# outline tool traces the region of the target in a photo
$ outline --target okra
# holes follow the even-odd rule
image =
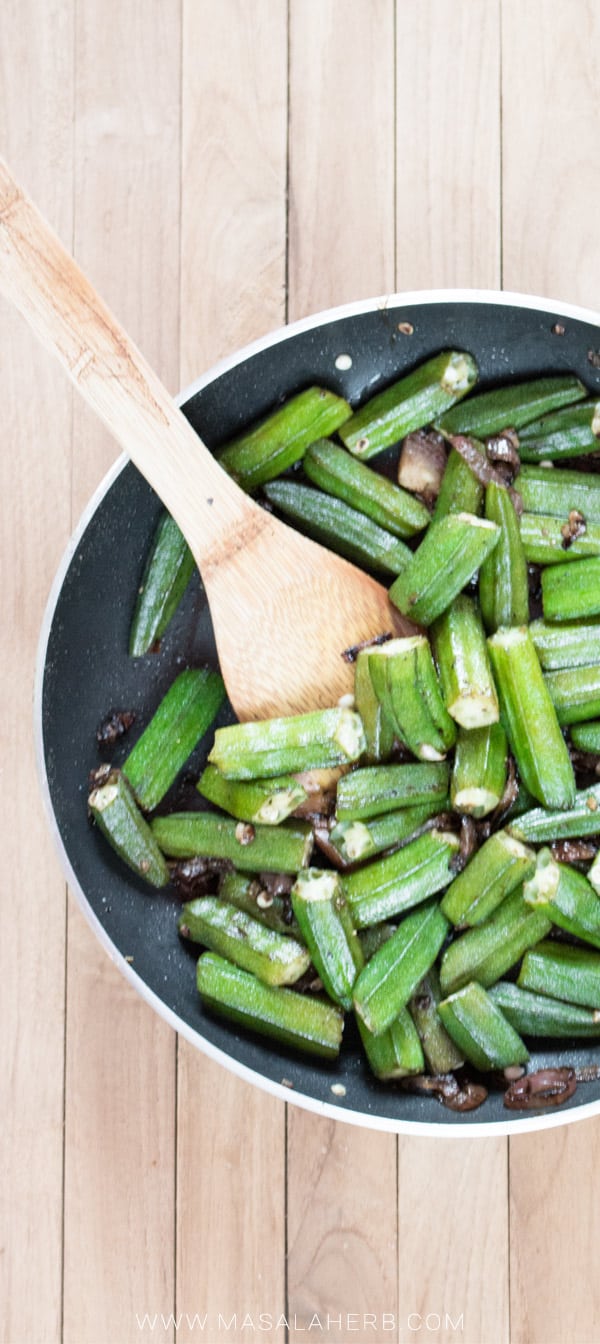
[[[393,853],[366,864],[355,872],[342,877],[342,888],[349,905],[355,926],[359,928],[378,923],[421,903],[448,885],[452,878],[452,861],[459,849],[459,839],[452,833],[432,829]]]
[[[292,904],[297,921],[317,971],[330,998],[344,1008],[350,1010],[352,1006],[352,991],[357,976],[364,964],[364,955],[342,891],[339,876],[334,872],[312,868],[300,873],[292,890]]]
[[[329,840],[345,865],[356,864],[386,850],[398,847],[414,837],[420,828],[444,809],[447,799],[411,806],[363,821],[359,820],[339,822],[330,833]]]
[[[588,880],[597,894],[600,895],[600,849],[587,873]]]
[[[500,534],[497,545],[482,564],[479,577],[479,599],[482,616],[488,631],[493,632],[502,626],[516,626],[527,623],[529,618],[529,597],[527,564],[521,538],[519,522],[508,489],[491,481],[486,488],[485,507],[485,517],[499,526]]]
[[[334,432],[353,412],[345,400],[325,388],[309,387],[295,396],[260,422],[231,441],[219,453],[220,465],[248,492],[278,476],[303,457],[309,445],[320,437]]]
[[[374,1035],[358,1014],[356,1019],[368,1063],[374,1075],[381,1081],[398,1079],[423,1072],[425,1061],[418,1033],[408,1009],[403,1008],[388,1028],[380,1034]]]
[[[357,457],[366,460],[405,437],[408,433],[426,425],[470,391],[477,379],[477,367],[473,358],[465,352],[444,351],[418,367],[366,402],[340,429],[340,436],[348,449]]]
[[[600,661],[600,621],[586,624],[578,622],[564,622],[554,625],[540,619],[531,624],[530,631],[542,669],[546,672],[589,665]]]
[[[433,1075],[441,1075],[446,1074],[464,1065],[464,1057],[446,1031],[438,1012],[438,1005],[441,999],[439,978],[434,965],[418,986],[409,1004],[409,1010],[417,1030],[428,1067]]]
[[[460,593],[449,608],[435,621],[431,631],[431,637],[446,707],[452,718],[464,728],[475,729],[496,722],[499,717],[499,704],[493,680],[483,627],[474,600]]]
[[[488,640],[494,675],[500,698],[502,718],[519,771],[528,790],[548,808],[567,808],[573,805],[575,794],[575,779],[569,754],[531,637],[526,627],[513,627],[499,631]]]
[[[262,884],[259,878],[231,869],[222,874],[219,885],[219,895],[221,899],[252,916],[267,927],[287,936],[292,935],[302,942],[298,925],[293,913],[290,900],[278,894],[268,891]]]
[[[207,765],[196,787],[201,795],[239,820],[268,825],[277,825],[295,811],[309,795],[293,776],[289,775],[276,779],[239,781],[227,779],[214,765]]]
[[[396,536],[405,539],[429,525],[430,515],[426,507],[413,496],[329,440],[320,439],[307,450],[303,464],[305,473],[313,483],[328,494],[336,497]]]
[[[493,388],[472,398],[466,403],[450,410],[436,421],[435,427],[446,434],[460,433],[485,438],[507,428],[519,429],[553,411],[581,400],[586,396],[586,389],[578,378],[571,376],[555,376]]]
[[[498,831],[489,838],[470,860],[462,872],[455,878],[442,899],[441,908],[448,919],[455,925],[464,926],[478,925],[488,918],[513,890],[520,885],[536,871],[536,853],[503,831]]]
[[[464,512],[474,515],[481,514],[484,496],[484,486],[477,478],[464,458],[455,447],[452,447],[448,457],[433,515],[433,519],[436,523],[449,514]],[[479,441],[472,439],[473,446],[484,456],[485,448]]]
[[[410,560],[411,552],[403,541],[339,499],[318,490],[285,479],[276,481],[265,487],[265,496],[281,512],[302,525],[302,530],[314,539],[359,565],[387,575],[398,575]]]
[[[522,889],[518,888],[508,895],[487,920],[454,940],[445,951],[440,968],[440,981],[443,994],[447,996],[474,979],[486,988],[499,979],[522,957],[524,952],[550,932],[551,922],[545,914],[527,905],[523,898]]]
[[[154,715],[124,762],[122,769],[132,788],[139,804],[146,812],[154,809],[162,799],[196,746],[213,722],[225,698],[225,688],[220,674],[206,668],[186,670],[177,677],[161,701]]]
[[[379,923],[359,931],[359,937],[365,961],[369,960],[376,951],[396,932],[397,925],[387,921],[383,921]]]
[[[570,734],[573,745],[579,750],[587,753],[596,754],[600,754],[600,720],[573,724],[570,730]]]
[[[422,761],[433,762],[442,760],[456,739],[456,725],[445,708],[429,644],[425,636],[411,636],[390,641],[371,652],[369,659],[369,669],[374,689],[400,740]]]
[[[369,819],[384,813],[423,804],[436,803],[438,808],[447,795],[449,780],[449,768],[445,762],[425,762],[416,764],[397,764],[360,768],[349,773],[340,779],[337,792],[336,817],[338,821],[349,821]]]
[[[95,821],[113,849],[126,864],[143,879],[155,887],[164,887],[169,881],[169,870],[152,831],[139,809],[127,781],[119,771],[112,770],[105,783],[91,792],[88,799],[88,806]]]
[[[358,760],[367,746],[360,716],[344,706],[330,709],[313,711],[305,714],[255,722],[240,723],[217,729],[209,759],[228,779],[262,779],[303,772],[317,768],[334,766]]]
[[[371,650],[367,647],[359,652],[355,666],[354,696],[356,709],[362,721],[366,740],[364,758],[367,763],[375,764],[386,760],[392,752],[394,741],[394,729],[391,721],[376,696],[369,669],[369,655]]]
[[[546,673],[546,684],[556,711],[558,720],[561,725],[569,725],[583,722],[600,714],[600,665],[596,664],[590,667],[585,666]]]
[[[568,563],[553,566],[543,571],[541,578],[543,611],[545,619],[559,622],[596,615],[600,615],[600,556],[586,559],[581,559],[575,564]]]
[[[178,922],[179,932],[186,938],[205,947],[253,974],[264,983],[270,985],[288,985],[296,982],[310,966],[310,953],[292,937],[283,935],[218,897],[204,896],[185,904]]]
[[[529,1058],[529,1053],[525,1044],[498,1006],[479,983],[471,982],[441,1002],[438,1010],[443,1023],[455,1043],[469,1061],[480,1070],[502,1069],[511,1065],[525,1063]]]
[[[595,451],[600,447],[600,403],[592,400],[573,404],[528,425],[519,436],[519,452],[522,462],[536,462],[544,460],[562,460]]]
[[[507,743],[505,730],[500,723],[492,723],[482,728],[459,731],[456,743],[451,782],[451,802],[454,809],[478,819],[494,811],[504,794],[507,776]]]
[[[489,989],[489,996],[520,1035],[539,1037],[566,1038],[595,1038],[600,1036],[600,1012],[583,1008],[524,989],[512,982],[500,982]]]
[[[375,1036],[385,1031],[397,1017],[401,1009],[407,1005],[416,988],[435,961],[446,936],[449,924],[434,901],[408,915],[402,922],[393,936],[371,957],[357,979],[354,990],[354,1005],[357,1015]]]
[[[409,562],[393,584],[389,593],[390,599],[401,612],[421,624],[429,625],[447,608],[480,567],[498,541],[500,530],[496,524],[467,513],[451,513],[431,524],[423,540]]]
[[[510,822],[510,830],[513,835],[527,843],[540,844],[559,839],[577,838],[600,833],[600,784],[577,792],[572,807],[564,811],[536,808],[526,812]]]
[[[534,908],[542,910],[554,924],[582,940],[600,949],[600,898],[586,877],[580,872],[565,864],[556,862],[548,848],[538,852],[536,870],[525,884],[523,892],[524,900]]]
[[[587,524],[600,522],[600,478],[598,474],[551,467],[524,465],[515,481],[515,488],[522,497],[524,513],[554,516],[566,522],[572,511],[580,512]]]
[[[557,999],[595,1009],[600,1009],[600,953],[562,943],[543,941],[525,954],[517,982],[519,987]]]
[[[174,519],[167,513],[163,513],[155,531],[139,588],[130,630],[129,649],[130,656],[141,656],[150,652],[163,636],[187,588],[195,568],[194,558],[186,541]]]
[[[546,566],[574,562],[581,559],[600,555],[600,523],[589,523],[582,518],[577,520],[574,529],[562,515],[556,517],[544,514],[523,513],[520,520],[520,531],[524,554],[528,563],[534,563]]]
[[[254,826],[205,812],[184,812],[156,818],[151,824],[152,833],[161,850],[172,858],[187,858],[197,855],[230,860],[236,868],[243,871],[293,873],[308,865],[312,848],[312,830],[308,823],[300,821],[283,823],[279,826]]]
[[[293,990],[265,985],[254,976],[211,952],[207,952],[201,955],[197,964],[197,989],[204,1003],[215,1012],[255,1032],[276,1039],[286,1046],[333,1060],[339,1053],[343,1029],[343,1015],[338,1008],[317,998],[298,993]]]

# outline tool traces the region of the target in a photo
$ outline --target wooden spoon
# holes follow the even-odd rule
[[[0,159],[0,289],[15,303],[41,341],[58,357],[86,401],[103,420],[178,523],[194,554],[209,600],[222,674],[239,719],[261,718],[331,705],[352,687],[352,670],[340,655],[345,648],[387,630],[411,629],[390,606],[385,589],[352,565],[285,526],[244,494],[221,468],[169,396],[165,388]]]

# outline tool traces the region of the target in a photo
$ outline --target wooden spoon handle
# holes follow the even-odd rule
[[[152,369],[100,298],[96,291],[0,159],[0,289],[17,306],[41,341],[57,356],[85,399],[98,414],[180,524],[199,565],[209,567],[223,551],[224,536],[258,525],[263,512],[225,474],[177,407]]]

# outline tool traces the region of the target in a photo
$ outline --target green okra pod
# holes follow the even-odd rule
[[[536,862],[535,852],[503,831],[498,831],[491,836],[474,855],[460,874],[455,878],[442,899],[441,907],[445,915],[454,925],[465,926],[478,925],[488,918],[513,890],[520,885],[535,872]]]
[[[567,808],[573,805],[575,794],[575,779],[569,754],[530,634],[524,626],[499,630],[488,642],[494,675],[500,698],[502,718],[520,774],[528,790],[548,808]]]
[[[591,665],[600,661],[600,621],[590,623],[572,622],[562,622],[555,625],[540,619],[530,624],[530,632],[542,668],[545,672]]]
[[[369,658],[369,669],[374,689],[400,740],[422,761],[434,762],[442,760],[456,739],[456,725],[448,713],[444,704],[428,640],[423,636],[411,636],[390,641],[371,652]]]
[[[406,915],[396,931],[369,960],[357,979],[354,990],[354,1005],[356,1014],[375,1036],[385,1031],[397,1017],[401,1009],[407,1005],[416,988],[435,961],[446,935],[449,924],[434,901]]]
[[[600,522],[600,476],[595,473],[550,467],[526,465],[521,468],[514,485],[521,497],[525,514],[537,514],[557,517],[566,523],[572,510],[581,513],[587,524]]]
[[[451,802],[454,809],[478,819],[494,811],[503,796],[507,778],[507,742],[505,730],[500,723],[491,723],[479,729],[459,730],[455,750],[451,782]]]
[[[188,858],[197,855],[230,860],[241,871],[293,873],[308,865],[312,848],[313,838],[310,824],[300,821],[286,822],[277,827],[253,825],[205,812],[185,812],[155,818],[151,825],[152,833],[160,849],[171,858]]]
[[[467,513],[451,513],[431,524],[422,542],[389,591],[390,599],[401,612],[421,624],[429,625],[449,607],[457,595],[473,576],[497,543],[500,531],[496,524]]]
[[[356,1018],[362,1042],[369,1065],[374,1075],[382,1081],[398,1079],[423,1072],[425,1061],[418,1033],[408,1009],[402,1008],[390,1026],[382,1034],[375,1035],[370,1031],[358,1013]]]
[[[536,1037],[569,1038],[596,1038],[600,1036],[600,1012],[580,1007],[524,989],[512,982],[500,982],[489,989],[489,996],[520,1035]]]
[[[581,751],[592,754],[600,754],[600,720],[576,723],[571,726],[570,733],[571,741],[576,748]]]
[[[545,460],[560,461],[598,450],[600,446],[600,402],[586,400],[568,406],[528,425],[519,435],[519,452],[522,462],[537,462]]]
[[[556,862],[548,848],[538,852],[536,870],[525,883],[523,892],[524,900],[534,908],[542,910],[554,925],[600,949],[600,898],[584,874],[565,864]]]
[[[288,775],[276,779],[239,781],[227,779],[214,765],[207,765],[196,787],[201,795],[239,820],[268,825],[277,825],[295,811],[308,797],[307,792],[294,776]]]
[[[527,563],[521,538],[519,522],[508,488],[491,481],[486,488],[485,505],[485,517],[500,528],[498,543],[482,564],[479,577],[479,599],[482,616],[488,631],[493,632],[502,626],[517,626],[527,623],[529,618],[529,596]]]
[[[130,631],[129,652],[131,656],[141,656],[152,651],[162,637],[180,602],[195,570],[195,561],[187,543],[174,519],[167,513],[163,513],[156,528],[138,592]]]
[[[576,563],[569,563],[553,566],[542,571],[541,581],[544,618],[549,621],[568,621],[600,614],[600,556],[587,559],[581,559]]]
[[[302,941],[299,928],[292,909],[290,898],[270,891],[264,887],[259,878],[232,869],[226,871],[221,875],[218,893],[221,899],[252,916],[267,927]]]
[[[376,696],[369,669],[369,655],[371,651],[368,647],[360,650],[355,665],[354,697],[356,710],[362,721],[366,743],[364,758],[367,763],[372,764],[383,762],[390,757],[394,743],[394,727]]]
[[[600,952],[551,941],[542,941],[524,955],[517,982],[520,988],[543,994],[553,998],[595,1009],[600,1009]]]
[[[446,434],[462,433],[484,438],[508,428],[519,429],[553,411],[583,399],[587,390],[578,378],[571,376],[556,376],[542,378],[515,384],[494,387],[469,399],[465,404],[453,408],[437,419],[435,427]]]
[[[448,800],[425,803],[407,807],[365,820],[339,821],[330,833],[329,840],[345,865],[356,864],[386,850],[398,847],[414,837],[421,827],[444,810]]]
[[[477,1068],[484,1071],[524,1063],[529,1059],[529,1053],[523,1041],[498,1006],[479,983],[471,982],[441,1002],[438,1010],[444,1026],[465,1057]]]
[[[320,439],[309,447],[304,459],[304,471],[313,483],[328,494],[336,497],[397,537],[405,539],[424,529],[430,523],[430,514],[426,507],[410,493],[358,460],[345,449],[328,440]]]
[[[557,810],[537,808],[528,811],[510,820],[510,833],[527,843],[536,844],[543,844],[553,840],[583,837],[600,833],[600,784],[576,793],[573,806],[565,810]]]
[[[435,621],[431,631],[431,637],[446,707],[452,718],[464,728],[473,729],[496,722],[499,718],[499,703],[493,680],[485,636],[475,602],[464,594],[459,594],[449,608]]]
[[[215,1012],[250,1030],[277,1040],[286,1046],[333,1060],[339,1053],[343,1029],[343,1013],[333,1005],[315,997],[301,994],[290,989],[265,985],[253,975],[211,952],[207,952],[201,955],[197,964],[197,987],[204,1004]]]
[[[149,826],[138,807],[128,782],[118,770],[112,770],[102,785],[92,790],[88,799],[89,810],[99,828],[120,858],[135,872],[152,886],[163,887],[169,882],[169,871],[163,856]]]
[[[438,522],[448,514],[462,512],[477,515],[481,513],[484,497],[484,486],[475,475],[468,463],[454,446],[449,453],[433,515],[433,521]],[[471,439],[472,444],[484,457],[485,453],[484,445],[475,439]]]
[[[446,1031],[438,1012],[438,1007],[441,997],[439,979],[435,966],[432,966],[417,988],[409,1003],[409,1010],[417,1030],[425,1058],[430,1071],[434,1075],[442,1075],[448,1073],[464,1065],[464,1057]]]
[[[218,897],[203,896],[184,905],[178,924],[179,932],[184,937],[227,959],[269,985],[288,985],[296,982],[310,966],[310,953],[291,936],[282,934],[268,927],[250,915]]]
[[[359,928],[378,923],[421,903],[448,885],[452,878],[452,862],[459,848],[459,839],[453,833],[431,829],[391,854],[366,864],[355,872],[342,877],[342,888],[349,904],[355,926]]]
[[[444,351],[418,367],[366,402],[341,428],[340,435],[348,450],[365,461],[398,441],[412,431],[423,427],[462,397],[474,386],[477,378],[477,367],[473,358],[465,352]]]
[[[600,895],[600,849],[596,854],[596,855],[588,871],[587,876],[588,880],[597,894]]]
[[[363,754],[366,744],[362,723],[358,714],[344,706],[330,709],[313,711],[305,714],[254,722],[239,723],[217,730],[209,759],[228,779],[262,779],[354,762]]]
[[[526,562],[547,566],[574,562],[581,559],[600,555],[600,523],[589,523],[576,511],[570,522],[567,517],[543,514],[523,513],[520,520],[520,533]]]
[[[343,776],[338,783],[336,806],[336,817],[338,821],[349,821],[369,819],[385,813],[413,807],[419,804],[437,803],[439,811],[448,794],[449,768],[446,762],[422,762],[406,764],[394,764],[357,769]]]
[[[600,665],[596,664],[590,667],[569,668],[547,673],[545,677],[547,687],[556,711],[558,720],[561,725],[569,725],[583,722],[600,714]]]
[[[326,389],[317,387],[309,387],[292,398],[257,424],[228,443],[219,453],[220,464],[245,490],[250,491],[278,476],[302,458],[309,445],[320,437],[334,432],[352,413],[347,401]]]
[[[221,675],[207,668],[185,670],[173,682],[141,736],[128,755],[122,767],[140,806],[147,811],[154,809],[162,799],[196,746],[213,722],[225,698],[225,689]]]
[[[292,904],[302,935],[327,994],[336,1003],[349,1011],[352,1006],[352,992],[355,981],[364,964],[364,954],[342,891],[339,876],[333,872],[312,868],[300,873],[292,890]]]
[[[522,889],[518,888],[505,898],[502,903],[482,924],[470,929],[452,942],[444,953],[440,968],[441,991],[447,996],[474,979],[486,988],[505,975],[508,970],[519,961],[525,951],[547,935],[551,928],[551,922],[544,913],[527,905],[523,898]]]
[[[341,500],[323,492],[287,479],[274,481],[263,490],[270,503],[292,520],[301,524],[302,530],[315,540],[362,566],[387,575],[397,575],[411,559],[411,552],[402,540]]]

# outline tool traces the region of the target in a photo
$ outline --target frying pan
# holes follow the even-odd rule
[[[63,558],[50,595],[40,639],[35,689],[35,734],[40,779],[51,826],[68,879],[91,926],[121,971],[153,1008],[197,1047],[242,1077],[284,1099],[328,1116],[385,1130],[468,1137],[513,1132],[559,1124],[600,1111],[600,1080],[579,1087],[571,1101],[560,1109],[520,1116],[504,1110],[502,1092],[491,1092],[482,1109],[460,1115],[393,1085],[381,1085],[370,1075],[349,1021],[340,1058],[336,1065],[316,1063],[207,1014],[195,990],[195,955],[178,939],[176,919],[181,903],[172,893],[153,893],[122,866],[86,817],[87,777],[99,761],[94,730],[111,707],[136,710],[136,732],[146,723],[176,672],[188,664],[218,664],[209,611],[199,579],[194,579],[158,653],[134,661],[127,654],[129,628],[138,578],[161,507],[153,491],[124,457],[111,470],[85,512]],[[570,371],[600,397],[600,316],[586,310],[517,294],[468,291],[420,291],[345,306],[294,324],[250,346],[214,367],[179,397],[185,416],[213,449],[288,395],[316,381],[356,403],[443,348],[464,348],[476,356],[482,388],[494,382]],[[600,1044],[573,1048],[562,1042],[532,1053],[531,1065],[600,1063]],[[186,807],[200,801],[192,785],[209,749],[203,744],[165,802]],[[231,707],[224,707],[217,724],[234,721]]]

